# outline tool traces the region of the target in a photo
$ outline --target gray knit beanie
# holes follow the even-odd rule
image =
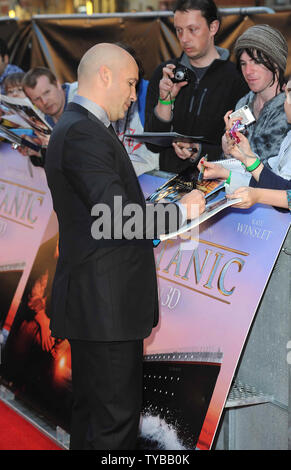
[[[239,51],[247,49],[253,49],[260,51],[283,71],[285,72],[288,54],[288,46],[286,40],[279,30],[273,28],[265,24],[253,26],[247,29],[237,40],[234,47],[234,51],[237,57]]]

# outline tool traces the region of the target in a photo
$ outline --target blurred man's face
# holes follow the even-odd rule
[[[176,11],[174,15],[174,25],[178,39],[183,50],[188,57],[190,62],[207,56],[210,51],[212,50],[214,42],[214,37],[219,26],[218,21],[213,21],[209,28],[207,21],[202,15],[200,10],[190,10],[185,12],[181,11]]]
[[[32,88],[25,87],[25,92],[28,97],[35,106],[40,109],[43,113],[48,115],[53,118],[58,119],[62,113],[64,109],[65,101],[65,95],[60,84],[58,82],[54,83],[50,82],[47,76],[43,75],[45,76],[40,76],[37,80],[36,86]]]
[[[111,121],[115,121],[123,118],[125,115],[132,102],[136,101],[136,87],[138,80],[138,69],[137,65],[134,60],[128,59],[119,69],[113,76],[113,81],[111,89],[111,100],[109,112],[109,116]]]

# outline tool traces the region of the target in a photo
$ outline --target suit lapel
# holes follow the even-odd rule
[[[129,156],[123,144],[118,137],[112,125],[110,124],[108,128],[107,127],[108,132],[112,135],[115,140],[117,140],[122,149],[122,152],[126,159],[127,165],[129,169],[129,170],[133,175],[136,182],[136,185],[139,192],[140,196],[144,202],[144,195],[141,189],[138,178],[137,177],[131,161]]]

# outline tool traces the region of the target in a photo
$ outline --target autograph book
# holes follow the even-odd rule
[[[129,137],[142,142],[159,146],[167,147],[171,146],[173,142],[181,142],[192,143],[196,142],[207,143],[212,144],[202,136],[190,136],[184,135],[174,132],[163,132],[159,133],[149,132],[145,132],[141,134],[125,134],[125,137]]]
[[[187,221],[178,231],[167,234],[164,234],[159,237],[161,241],[177,237],[201,224],[224,209],[233,205],[241,201],[241,199],[236,199],[230,200],[226,198],[225,186],[227,182],[218,180],[202,180],[199,184],[197,181],[197,170],[189,172],[189,170],[185,170],[185,171],[171,178],[158,188],[150,195],[145,199],[149,202],[175,202],[180,200],[182,196],[194,189],[197,189],[203,192],[206,202],[206,207],[204,213],[192,220]]]

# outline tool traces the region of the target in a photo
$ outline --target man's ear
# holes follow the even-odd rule
[[[111,69],[106,66],[107,65],[102,65],[99,69],[99,75],[105,87],[109,87],[111,85],[112,81],[112,73]]]
[[[209,27],[209,29],[213,36],[214,37],[218,30],[220,25],[220,22],[217,20],[213,20],[215,21],[212,21]]]
[[[4,56],[4,63],[7,65],[9,62],[9,57],[6,53]]]

